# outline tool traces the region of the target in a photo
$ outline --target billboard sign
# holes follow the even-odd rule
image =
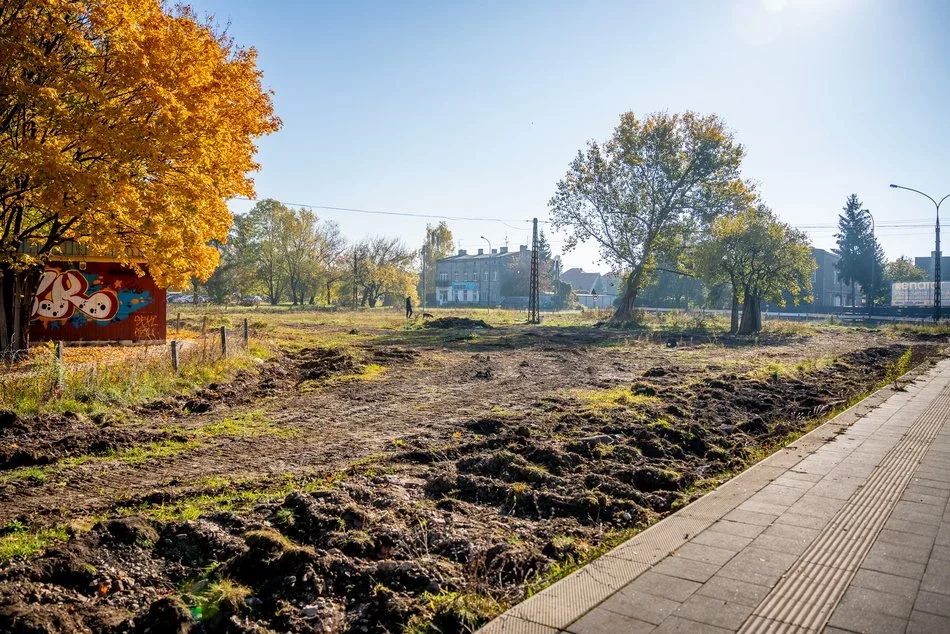
[[[892,284],[891,306],[903,306],[932,307],[934,303],[934,282],[898,282]],[[943,301],[950,301],[950,282],[941,282],[941,296]]]

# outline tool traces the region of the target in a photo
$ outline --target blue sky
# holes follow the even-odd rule
[[[807,228],[817,247],[831,248],[837,215],[849,193],[857,193],[874,215],[887,257],[927,255],[933,247],[933,205],[917,195],[887,188],[892,181],[942,196],[950,192],[950,3],[940,0],[721,0],[622,2],[325,2],[198,0],[192,6],[215,17],[241,45],[257,48],[266,86],[273,90],[283,129],[260,142],[257,195],[296,203],[507,220],[503,222],[450,221],[460,248],[485,246],[480,236],[515,248],[529,237],[531,217],[547,218],[547,202],[575,153],[589,138],[608,138],[622,112],[691,111],[719,113],[747,149],[743,174],[759,183],[764,200],[787,222]],[[325,218],[335,220],[352,240],[372,233],[397,234],[413,246],[421,242],[427,220],[316,210]],[[563,255],[566,265],[601,270],[595,249],[582,247]],[[244,211],[251,203],[234,201],[233,210]],[[551,235],[555,253],[564,238]],[[944,214],[950,227],[950,200]]]

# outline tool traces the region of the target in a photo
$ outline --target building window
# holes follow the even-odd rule
[[[444,271],[439,273],[439,278],[437,278],[441,281],[448,281],[449,277],[449,276],[448,272],[444,272]]]
[[[493,271],[492,275],[493,279],[493,281],[497,282],[498,280],[498,271],[496,270],[497,271]]]
[[[483,281],[489,281],[489,274],[487,270],[485,271],[483,271]]]
[[[463,301],[466,302],[468,301],[468,291],[469,290],[465,289],[463,291]]]
[[[455,281],[459,281],[459,279],[460,275],[459,270],[456,269],[454,272],[454,277]]]

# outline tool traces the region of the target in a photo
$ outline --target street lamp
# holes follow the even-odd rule
[[[867,293],[868,309],[868,321],[870,322],[872,315],[872,309],[874,286],[874,278],[876,259],[875,225],[874,218],[868,209],[861,210],[867,215],[871,222],[871,239],[871,247],[870,262],[871,266],[870,277],[870,286]]]
[[[890,184],[890,188],[895,188],[902,189],[914,192],[926,197],[936,206],[935,241],[934,266],[934,319],[935,323],[939,321],[941,310],[941,264],[939,210],[941,205],[950,195],[944,196],[939,202],[930,196],[921,191],[911,188],[894,184]]]
[[[492,262],[492,246],[490,241],[485,237],[481,235],[481,239],[485,240],[488,244],[489,249],[488,254],[489,257],[488,270],[489,277],[487,291],[488,291],[486,305],[490,311],[491,288]]]

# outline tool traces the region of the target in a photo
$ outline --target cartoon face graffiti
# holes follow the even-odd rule
[[[115,291],[106,288],[89,294],[89,282],[83,274],[75,270],[60,271],[56,270],[45,270],[41,276],[38,290],[33,299],[31,318],[49,321],[67,320],[77,311],[87,318],[98,321],[108,321],[115,317],[119,310],[119,301]]]

